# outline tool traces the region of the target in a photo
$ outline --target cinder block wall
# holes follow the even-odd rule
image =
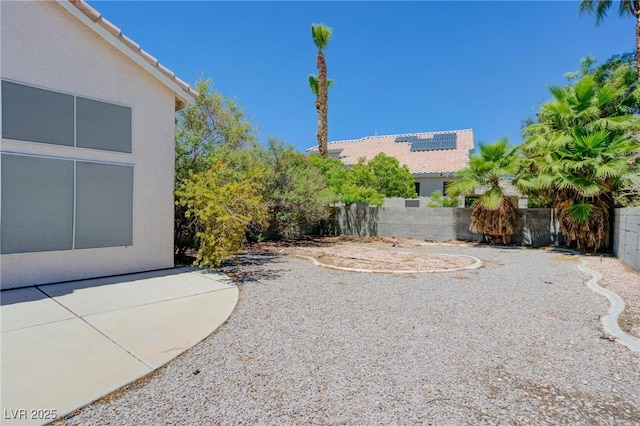
[[[386,203],[381,207],[372,207],[360,205],[353,205],[349,207],[335,207],[330,232],[336,234],[358,236],[378,236],[411,238],[441,241],[456,239],[470,241],[483,241],[483,235],[469,232],[472,208],[433,208],[421,207],[401,207],[400,203]],[[557,221],[552,209],[519,209],[518,213],[522,224],[522,228],[519,233],[513,236],[512,243],[537,246],[545,246],[563,242]]]
[[[613,243],[613,253],[620,259],[633,269],[640,271],[640,207],[634,208],[625,208],[615,209],[614,218]]]
[[[530,208],[526,209],[518,209],[518,214],[521,224],[521,228],[519,232],[512,236],[511,243],[534,246],[548,246],[563,243],[564,241],[560,231],[558,222],[553,209],[547,208]],[[469,231],[472,208],[459,208],[454,210],[454,223],[456,238],[461,240],[472,241],[483,241],[483,235]]]
[[[373,207],[357,205],[346,207],[335,207],[331,225],[331,232],[340,235],[365,236],[379,236],[411,238],[442,241],[450,240],[456,238],[453,222],[453,208],[397,207]]]
[[[430,208],[418,207],[396,208],[380,207],[378,213],[378,235],[441,241],[451,240],[456,238],[453,226],[453,209],[449,208]]]

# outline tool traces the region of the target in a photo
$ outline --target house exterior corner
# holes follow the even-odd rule
[[[174,119],[177,94],[68,11],[66,6],[55,2],[0,2],[2,50],[2,138],[0,150],[2,165],[1,196],[1,221],[0,288],[5,289],[173,267]]]

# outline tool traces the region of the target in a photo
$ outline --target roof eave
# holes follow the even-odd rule
[[[195,105],[198,93],[168,69],[160,64],[155,58],[142,49],[134,42],[123,34],[118,28],[102,17],[100,13],[81,0],[59,0],[55,2],[100,36],[112,46],[137,64],[171,90],[175,95],[175,112],[189,106]]]
[[[411,174],[415,177],[453,177],[455,174],[455,172],[424,172],[420,173],[413,173]]]

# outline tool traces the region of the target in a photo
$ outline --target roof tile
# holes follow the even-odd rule
[[[158,63],[158,60],[153,56],[147,52],[143,49],[140,49],[140,56],[147,62],[151,65],[155,67]]]
[[[121,33],[121,40],[131,49],[139,53],[140,49],[140,45],[125,35]]]
[[[116,26],[109,21],[105,20],[104,18],[100,18],[99,20],[94,22],[100,23],[99,24],[113,35],[116,37],[120,37],[122,33],[122,31]],[[82,8],[83,13],[87,14],[87,9]]]

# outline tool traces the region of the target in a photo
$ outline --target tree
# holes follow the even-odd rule
[[[634,59],[632,53],[625,53],[627,54],[615,55],[610,58],[601,65],[591,71],[597,84],[601,86],[608,85],[619,87],[622,93],[618,100],[606,106],[608,108],[603,111],[603,115],[612,117],[633,114],[640,114],[640,80],[634,70]]]
[[[636,70],[637,78],[640,79],[640,1],[636,0],[619,0],[619,16],[632,15],[636,20]],[[596,25],[599,25],[607,15],[607,12],[613,3],[611,0],[581,0],[579,7],[579,13],[595,13],[596,21]]]
[[[374,206],[381,206],[384,201],[384,194],[380,193],[370,186],[371,178],[363,179],[363,172],[355,166],[349,167],[336,158],[325,158],[316,154],[311,154],[309,158],[310,163],[320,170],[325,177],[328,186],[332,191],[333,197],[332,202],[337,203],[343,203],[348,206],[352,204],[359,203],[368,204]]]
[[[519,146],[508,146],[508,139],[504,138],[491,144],[480,144],[480,152],[471,156],[469,162],[469,167],[456,173],[455,180],[448,185],[446,189],[447,195],[452,197],[475,194],[477,190],[483,189],[484,193],[479,196],[473,207],[470,227],[471,231],[485,234],[491,237],[500,237],[503,243],[508,244],[511,236],[521,229],[516,208],[505,192],[502,186],[506,180],[513,180],[518,170],[520,159],[518,152]]]
[[[238,150],[256,145],[256,130],[242,108],[233,100],[212,89],[211,79],[201,79],[194,84],[199,95],[195,105],[181,111],[176,119],[175,144],[175,181],[176,201],[174,217],[174,241],[176,258],[182,258],[188,250],[198,248],[197,234],[201,231],[193,216],[186,217],[187,207],[180,199],[180,192],[194,174],[206,172],[213,166],[214,162],[220,160],[220,150]]]
[[[368,162],[364,158],[360,158],[356,164],[349,166],[334,158],[324,158],[318,155],[309,156],[310,161],[323,172],[326,177],[329,186],[335,195],[334,202],[339,202],[349,205],[356,203],[362,203],[374,206],[382,206],[385,197],[398,197],[413,198],[417,196],[412,176],[407,167],[399,165],[397,159],[381,153]]]
[[[576,72],[565,73],[570,83],[574,83],[581,78],[591,74],[598,86],[611,85],[615,86],[622,92],[615,102],[608,103],[601,112],[602,116],[612,117],[633,114],[640,114],[640,81],[635,71],[635,65],[633,54],[629,53],[614,55],[602,64],[596,67],[596,59],[590,55],[580,60],[580,70]],[[534,124],[532,121],[527,124]]]
[[[631,115],[640,115],[640,82],[634,69],[634,58],[632,52],[623,54],[614,55],[601,65],[587,69],[582,76],[592,74],[598,86],[608,86],[617,87],[621,94],[616,100],[603,106],[600,117],[617,117]],[[615,205],[620,207],[629,206],[640,206],[640,174],[636,175],[631,174],[628,183],[613,194]],[[640,150],[632,156],[637,159],[640,154]],[[637,135],[640,130],[635,130]]]
[[[307,156],[294,150],[291,146],[287,146],[281,141],[269,139],[267,149],[264,153],[264,159],[269,171],[265,179],[264,192],[264,197],[277,231],[287,239],[301,233],[301,226],[308,224],[313,224],[328,218],[330,213],[329,206],[334,197],[333,193],[327,184],[326,178],[322,171],[311,163]]]
[[[611,213],[622,190],[637,182],[640,171],[640,163],[638,159],[640,144],[637,139],[639,119],[632,115],[609,116],[616,112],[627,92],[624,82],[615,78],[603,80],[600,84],[593,74],[586,74],[574,83],[564,87],[553,86],[549,88],[553,98],[541,105],[537,121],[524,129],[525,140],[522,149],[526,157],[518,184],[523,191],[543,196],[552,201],[557,211],[561,229],[569,245],[575,244],[581,252],[590,248],[595,250],[608,244]]]
[[[396,158],[383,153],[379,153],[366,164],[372,176],[370,184],[377,191],[387,197],[417,198],[413,176],[406,165],[401,166]]]
[[[211,154],[217,148],[223,147],[235,149],[240,149],[256,143],[256,129],[247,117],[245,111],[233,99],[225,97],[213,89],[211,79],[200,79],[194,85],[199,94],[195,105],[181,111],[176,120],[175,145],[176,155],[176,179],[178,183],[192,172],[198,172],[207,169],[211,163]]]
[[[318,117],[318,127],[317,138],[320,155],[327,158],[328,152],[328,88],[329,86],[327,74],[327,68],[323,51],[328,45],[329,39],[332,34],[332,29],[322,24],[312,24],[311,29],[313,41],[317,48],[317,71],[318,69],[316,106]]]

